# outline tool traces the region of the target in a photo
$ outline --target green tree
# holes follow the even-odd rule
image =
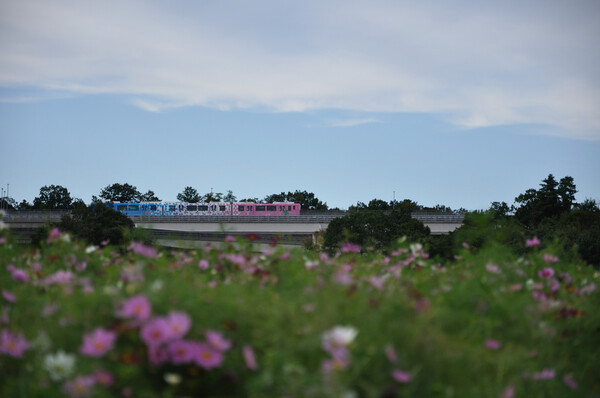
[[[126,183],[124,184],[116,183],[106,187],[101,191],[100,198],[108,202],[118,203],[135,202],[141,202],[141,194],[136,187]]]
[[[29,210],[33,208],[33,205],[28,202],[24,199],[17,205],[18,210]]]
[[[237,201],[235,194],[234,196],[232,190],[228,190],[226,195],[223,198],[224,201],[230,203],[236,202]]]
[[[185,187],[183,191],[177,195],[177,199],[182,202],[192,203],[196,203],[200,202],[201,198],[201,197],[197,191],[197,190],[192,187],[188,186],[186,187]]]
[[[140,199],[144,202],[157,202],[161,200],[155,195],[155,194],[152,190],[148,190],[146,193],[141,195]]]
[[[64,187],[57,185],[52,185],[41,187],[39,196],[34,199],[33,205],[33,209],[60,210],[66,210],[71,209],[73,200],[70,195],[69,191]]]
[[[352,242],[362,246],[369,245],[379,248],[389,247],[391,243],[404,236],[413,241],[421,240],[429,236],[430,230],[421,222],[411,217],[412,208],[406,206],[404,209],[391,211],[373,210],[349,212],[346,216],[334,219],[329,224],[324,236],[324,246],[330,250],[334,249],[344,242]],[[381,203],[374,203],[378,207]]]
[[[321,201],[316,197],[314,193],[305,191],[296,190],[295,192],[282,192],[279,194],[268,195],[262,200],[267,203],[284,202],[292,202],[301,204],[301,210],[311,210],[326,211],[328,208],[327,204]]]
[[[99,245],[106,241],[114,245],[120,245],[126,242],[126,237],[134,227],[133,221],[126,216],[101,203],[93,203],[87,207],[82,201],[76,205],[70,215],[64,215],[58,227],[62,230],[71,232],[76,236],[84,240],[90,244]]]
[[[223,194],[218,192],[214,193],[211,189],[211,192],[206,194],[202,197],[202,202],[206,203],[217,202],[222,202],[223,198]]]

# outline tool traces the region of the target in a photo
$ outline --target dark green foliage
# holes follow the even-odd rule
[[[543,181],[539,190],[529,189],[524,193],[516,197],[514,201],[521,205],[516,209],[515,216],[525,227],[531,229],[536,227],[545,219],[558,217],[571,209],[574,203],[574,196],[576,192],[576,187],[572,177],[563,177],[558,184],[553,175],[549,174]]]
[[[357,211],[331,221],[325,233],[324,242],[324,246],[330,250],[334,249],[344,242],[350,242],[358,244],[362,246],[367,245],[372,245],[377,248],[386,248],[399,238],[405,236],[412,240],[419,240],[428,236],[430,232],[429,228],[425,227],[423,223],[411,217],[409,213],[403,213],[399,211],[383,212],[385,211]]]
[[[600,265],[600,211],[597,207],[595,210],[579,209],[566,213],[561,217],[556,226],[555,233],[556,238],[562,243],[566,250],[575,246],[580,255],[587,263],[595,265]]]
[[[151,190],[150,190],[144,194],[141,195],[141,201],[148,202],[157,202],[161,200],[155,195],[155,193]]]
[[[181,201],[182,202],[192,203],[196,203],[200,202],[201,198],[201,197],[197,191],[197,190],[190,186],[186,186],[183,191],[177,195],[177,200]]]
[[[279,194],[275,194],[269,195],[264,198],[264,202],[268,203],[283,202],[291,202],[300,203],[302,211],[311,210],[326,211],[328,208],[327,204],[322,202],[317,198],[316,198],[314,193],[305,191],[296,190],[295,192],[282,192]]]
[[[42,210],[66,210],[71,209],[73,200],[70,195],[69,191],[64,187],[57,185],[51,185],[49,186],[45,186],[40,189],[40,195],[34,199],[33,205],[33,209]]]
[[[116,183],[106,187],[101,191],[100,198],[108,202],[137,202],[141,201],[142,194],[138,191],[136,187],[126,183],[124,184]]]
[[[126,236],[125,231],[133,229],[134,223],[126,216],[102,204],[93,204],[89,206],[81,205],[75,207],[70,215],[64,216],[61,222],[58,226],[60,230],[70,232],[91,244],[99,245],[103,242],[107,241],[111,244],[119,245],[126,242]]]

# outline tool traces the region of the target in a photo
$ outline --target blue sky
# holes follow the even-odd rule
[[[493,201],[513,202],[514,196],[538,185],[549,174],[574,177],[579,191],[577,200],[600,199],[600,52],[599,3],[595,1],[492,1],[482,4],[466,1],[429,2],[375,1],[108,1],[99,2],[23,0],[19,2],[0,0],[0,184],[14,199],[33,201],[43,185],[57,184],[67,187],[73,196],[88,201],[108,184],[128,182],[143,192],[152,189],[162,200],[172,200],[188,185],[202,192],[232,190],[239,199],[299,189],[311,191],[331,207],[345,208],[361,200],[407,198],[424,205],[444,204],[454,208],[483,209]]]

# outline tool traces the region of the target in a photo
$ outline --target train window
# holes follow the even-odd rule
[[[198,210],[201,211],[208,211],[208,206],[203,205],[199,205],[201,206],[198,206]]]
[[[120,211],[126,211],[127,209],[127,205],[117,205],[117,210]]]
[[[244,206],[239,206],[238,204],[238,211],[244,211]]]
[[[169,205],[168,208],[169,211],[174,211],[176,210],[176,206],[174,205]]]
[[[139,209],[139,205],[129,205],[129,208],[127,208],[131,211],[138,211]]]
[[[292,206],[288,206],[288,210],[292,211],[290,210],[292,210]]]
[[[187,211],[197,211],[198,206],[196,205],[188,205],[187,207]]]
[[[276,206],[267,206],[267,211],[276,211]]]
[[[157,206],[155,205],[151,205],[150,208],[151,211],[155,211],[157,210]]]
[[[256,206],[255,209],[257,211],[265,211],[265,207],[267,206],[262,205],[260,206]]]
[[[222,205],[220,205],[219,208],[220,211],[224,211],[226,210],[226,206]]]

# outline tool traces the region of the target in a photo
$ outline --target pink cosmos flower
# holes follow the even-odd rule
[[[2,244],[6,243],[6,237],[0,237],[0,244]]]
[[[227,235],[224,239],[225,242],[233,242],[235,241],[235,237],[231,236],[232,235]]]
[[[563,379],[562,379],[565,384],[570,388],[573,390],[577,388],[578,386],[578,384],[572,377],[568,375],[564,375]]]
[[[45,278],[44,283],[48,285],[57,284],[67,284],[71,282],[73,278],[73,274],[69,271],[60,270],[53,274],[52,274]]]
[[[177,340],[169,343],[167,350],[173,364],[191,363],[194,359],[197,344],[189,341]]]
[[[159,365],[168,362],[169,358],[169,354],[168,350],[164,346],[158,345],[148,345],[148,359],[151,365]]]
[[[191,318],[187,314],[182,312],[173,311],[168,314],[166,318],[168,325],[170,333],[169,334],[169,340],[174,340],[182,338],[189,330],[191,327]]]
[[[201,270],[207,270],[209,267],[209,262],[207,260],[203,259],[201,259],[198,265]]]
[[[256,359],[255,354],[251,346],[249,345],[244,345],[243,350],[243,355],[245,363],[248,369],[252,370],[254,371],[258,369],[258,365]]]
[[[341,370],[346,369],[349,363],[347,358],[342,358],[334,357],[331,359],[323,361],[322,366],[323,372],[328,373],[332,371]]]
[[[18,282],[21,282],[26,283],[30,280],[28,274],[22,269],[16,268],[12,271],[11,276],[12,274],[12,279]]]
[[[196,344],[194,359],[195,363],[199,366],[207,370],[219,367],[222,363],[224,359],[222,352],[214,349],[208,344],[200,342]]]
[[[513,385],[508,385],[503,391],[500,395],[499,398],[514,398],[515,394],[515,389]]]
[[[550,279],[554,274],[555,273],[553,269],[554,268],[548,267],[539,271],[538,275],[542,278],[546,279]]]
[[[95,357],[101,357],[105,355],[108,350],[112,349],[117,333],[100,328],[96,328],[93,332],[84,335],[83,340],[83,344],[80,350],[81,354]]]
[[[22,334],[13,334],[9,331],[3,329],[0,334],[0,353],[9,355],[18,358],[22,358],[24,351],[28,349],[30,345],[29,345],[28,341],[24,338]]]
[[[396,352],[392,345],[387,345],[385,348],[385,353],[388,359],[391,363],[396,363],[398,359],[397,353]]]
[[[378,290],[383,290],[384,284],[387,278],[386,275],[385,275],[377,277],[378,276],[372,276],[368,279],[372,286],[373,286]]]
[[[544,369],[540,372],[535,373],[531,376],[533,380],[546,380],[553,379],[555,376],[555,370],[553,369]]]
[[[122,304],[122,307],[118,315],[122,317],[134,317],[138,320],[142,321],[146,319],[150,316],[151,310],[151,305],[149,301],[145,295],[137,295],[130,298]]]
[[[526,247],[531,247],[540,246],[541,243],[539,239],[535,236],[531,239],[526,239],[526,243],[525,241]]]
[[[50,243],[55,240],[59,238],[60,238],[61,233],[59,229],[57,228],[53,228],[50,232],[48,237],[46,241],[48,243]]]
[[[360,253],[361,249],[360,245],[354,244],[355,243],[346,242],[348,243],[344,243],[341,248],[341,251],[345,253]]]
[[[112,373],[109,372],[104,370],[97,370],[97,371],[93,373],[93,378],[94,376],[96,382],[102,386],[107,387],[111,386],[114,382],[114,378],[112,374]]]
[[[135,253],[148,258],[156,258],[158,255],[157,251],[153,247],[147,246],[142,243],[136,242],[132,242],[129,247],[129,249],[133,251]]]
[[[486,270],[491,273],[497,274],[500,273],[500,267],[499,269],[498,265],[492,264],[487,264],[486,266]]]
[[[3,290],[2,293],[2,297],[3,295],[4,299],[11,303],[13,303],[17,300],[16,299],[15,295],[10,292]]]
[[[231,342],[225,339],[222,334],[216,331],[207,330],[205,334],[207,342],[211,347],[218,351],[224,351],[228,350],[231,346]]]
[[[412,378],[411,374],[398,369],[394,369],[392,373],[392,376],[397,382],[405,384],[411,382]]]
[[[149,321],[141,328],[140,335],[143,341],[149,346],[157,346],[167,341],[171,338],[171,328],[169,324],[165,318],[159,318],[154,318]]]
[[[489,349],[494,350],[498,350],[501,346],[502,345],[500,341],[491,339],[487,339],[485,342],[485,346]]]
[[[548,263],[555,263],[559,261],[558,257],[552,255],[547,253],[545,253],[543,259],[544,257],[544,261]]]
[[[81,375],[72,380],[66,382],[63,387],[64,391],[71,397],[76,398],[84,397],[90,395],[91,389],[96,383],[96,379],[94,375]]]

